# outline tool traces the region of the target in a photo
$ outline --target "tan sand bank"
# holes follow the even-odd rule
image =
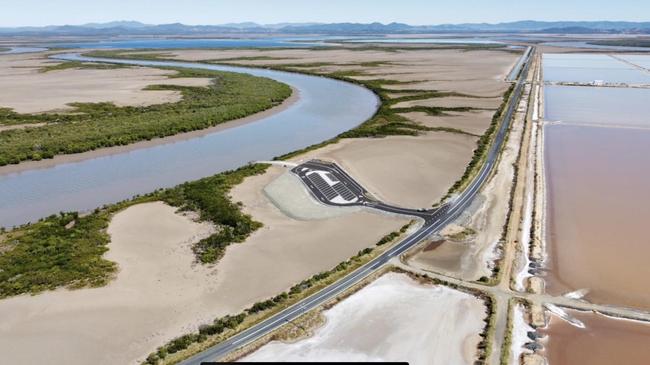
[[[395,91],[403,91],[423,89],[433,90],[437,90],[445,92],[457,92],[475,96],[488,97],[495,97],[504,93],[508,88],[508,84],[504,82],[496,82],[493,80],[482,80],[456,81],[450,80],[448,81],[428,81],[399,85],[391,85],[385,88]]]
[[[272,342],[241,360],[248,361],[407,361],[413,365],[438,364],[472,364],[475,359],[486,310],[483,301],[470,295],[441,286],[421,285],[402,274],[388,273],[325,312],[327,323],[317,330],[312,337],[289,344],[278,342]]]
[[[442,127],[459,129],[466,132],[477,135],[481,135],[484,134],[489,125],[494,114],[494,111],[472,111],[468,112],[446,112],[450,115],[442,116],[431,116],[422,112],[415,112],[403,113],[402,115],[413,121],[428,127]]]
[[[3,86],[0,90],[0,107],[8,107],[19,113],[32,113],[73,109],[67,103],[82,102],[112,102],[119,106],[141,106],[179,101],[182,96],[180,92],[168,90],[142,90],[148,86],[160,84],[190,86],[209,86],[210,78],[178,78],[170,79],[166,76],[176,73],[173,71],[140,67],[112,69],[73,69],[57,70],[43,73],[38,70],[45,65],[55,64],[38,54],[6,56],[0,58],[0,82]]]
[[[167,57],[181,60],[200,61],[219,61],[244,65],[265,66],[302,66],[296,68],[323,73],[342,71],[358,71],[362,73],[352,77],[360,80],[375,79],[385,79],[414,83],[401,85],[388,85],[387,88],[396,90],[423,89],[464,93],[479,96],[499,97],[507,88],[509,84],[503,81],[518,59],[520,55],[500,50],[452,50],[448,49],[428,50],[391,50],[388,45],[385,50],[355,50],[353,46],[348,49],[318,50],[301,49],[279,50],[182,50],[163,52]]]
[[[400,102],[392,106],[395,108],[410,107],[416,106],[439,107],[446,107],[450,108],[461,107],[470,107],[482,109],[497,109],[502,102],[502,98],[482,98],[460,97],[443,97],[437,98]]]
[[[210,303],[197,300],[213,289],[211,281],[214,271],[194,264],[194,257],[189,244],[213,230],[210,225],[194,223],[188,218],[175,213],[175,208],[156,202],[133,206],[115,216],[108,229],[112,239],[106,258],[120,264],[117,278],[106,287],[71,291],[63,289],[34,296],[25,295],[0,301],[0,351],[3,355],[3,361],[14,364],[40,363],[59,364],[129,364],[167,339],[183,331],[185,326],[210,311]]]

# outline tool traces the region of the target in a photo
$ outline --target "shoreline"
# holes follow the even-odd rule
[[[107,147],[80,153],[72,154],[57,155],[50,159],[45,159],[37,161],[32,160],[10,165],[0,166],[0,178],[6,175],[21,173],[33,170],[49,168],[59,165],[79,162],[96,158],[104,157],[167,144],[193,139],[228,129],[234,128],[251,123],[256,122],[262,119],[281,112],[295,105],[301,98],[299,90],[290,85],[292,94],[280,104],[264,111],[253,114],[246,117],[224,122],[214,126],[203,129],[138,142],[123,146],[119,146]]]

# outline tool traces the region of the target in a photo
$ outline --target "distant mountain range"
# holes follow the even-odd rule
[[[578,34],[596,33],[611,34],[650,34],[650,22],[600,21],[560,21],[552,22],[528,20],[496,24],[480,23],[450,24],[416,26],[400,23],[365,23],[286,23],[263,25],[251,22],[233,23],[218,25],[187,25],[179,23],[154,25],[146,24],[135,21],[117,21],[105,23],[92,23],[81,25],[69,25],[34,27],[0,27],[0,35],[9,36],[75,36],[158,35],[196,35],[252,33],[257,34],[267,34],[271,33],[292,34],[362,35],[377,34],[449,33],[482,32],[546,33],[553,34],[565,33]]]

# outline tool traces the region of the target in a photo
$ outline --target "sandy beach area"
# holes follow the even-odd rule
[[[483,301],[473,296],[441,286],[422,285],[402,274],[388,273],[325,312],[326,322],[324,326],[316,330],[312,337],[293,343],[271,342],[241,360],[251,362],[274,361],[407,361],[413,365],[442,364],[473,364],[476,356],[476,347],[479,342],[486,310]]]

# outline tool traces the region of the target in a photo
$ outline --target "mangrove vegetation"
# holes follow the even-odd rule
[[[168,90],[182,93],[182,100],[178,102],[141,106],[118,107],[111,103],[73,103],[74,110],[70,113],[20,114],[6,108],[0,110],[0,125],[6,125],[44,122],[48,124],[35,128],[17,129],[0,132],[0,165],[14,164],[27,160],[38,160],[51,158],[56,155],[78,153],[106,147],[126,145],[141,141],[203,129],[269,109],[279,104],[292,94],[290,86],[270,79],[243,74],[208,70],[171,69],[177,72],[170,77],[192,77],[211,78],[211,84],[207,87],[193,87],[169,85],[151,85],[148,90]],[[69,67],[67,63],[51,67],[62,68]]]
[[[27,224],[12,230],[0,233],[0,298],[27,293],[33,294],[60,287],[77,288],[103,286],[111,279],[117,268],[116,264],[101,257],[108,249],[110,238],[106,231],[113,214],[135,204],[161,200],[184,211],[188,210],[197,211],[201,220],[213,223],[216,228],[215,233],[195,244],[193,248],[199,261],[205,263],[215,263],[224,253],[229,244],[240,242],[263,225],[241,211],[240,206],[229,199],[228,194],[232,187],[242,182],[245,177],[263,173],[268,166],[255,164],[180,185],[169,189],[164,189],[126,201],[105,206],[83,216],[76,213],[63,213],[45,218],[33,224]]]

